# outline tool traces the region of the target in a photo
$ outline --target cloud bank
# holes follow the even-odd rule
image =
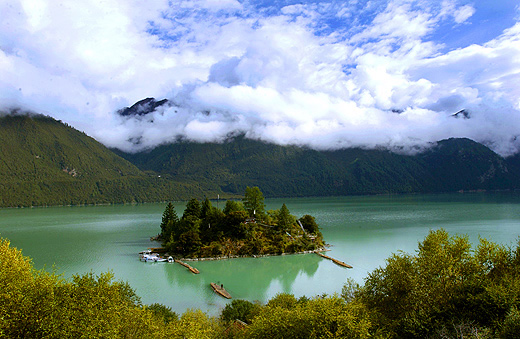
[[[0,22],[0,105],[3,109],[16,107],[44,113],[66,122],[110,146],[129,151],[137,151],[180,139],[205,142],[219,142],[238,134],[270,142],[307,146],[317,149],[333,149],[349,147],[383,147],[406,152],[420,149],[431,142],[450,137],[467,137],[486,144],[502,155],[512,155],[520,149],[520,36],[519,7],[508,1],[495,1],[493,13],[481,5],[456,0],[432,1],[395,0],[385,1],[279,2],[216,0],[146,2],[125,0],[62,2],[47,0],[0,1],[3,18]],[[121,117],[116,111],[146,97],[168,98],[172,104],[145,116]],[[451,114],[463,109],[470,113],[470,119],[456,118]]]

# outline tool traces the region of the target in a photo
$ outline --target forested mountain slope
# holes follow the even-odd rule
[[[243,191],[246,186],[258,185],[267,196],[308,196],[430,192],[450,192],[462,190],[484,190],[513,189],[519,187],[518,162],[510,161],[501,157],[483,145],[468,139],[450,139],[441,141],[424,153],[412,156],[393,153],[386,150],[369,150],[356,148],[330,151],[319,151],[293,146],[280,146],[238,137],[223,143],[194,143],[182,142],[160,146],[152,150],[133,154],[117,152],[143,170],[150,170],[182,180],[193,179],[208,187],[219,186],[222,191],[236,193]]]
[[[123,202],[164,200],[174,198],[180,198],[191,191],[187,187],[162,180],[155,175],[147,175],[132,164],[120,157],[92,138],[54,119],[39,115],[3,115],[0,119],[0,206],[19,206],[77,204]]]
[[[468,139],[451,139],[440,141],[425,152],[413,156],[393,153],[387,150],[372,150],[356,148],[330,151],[320,151],[294,146],[281,146],[248,139],[240,135],[223,143],[204,143],[182,142],[160,146],[154,149],[134,154],[108,149],[92,138],[54,119],[38,115],[22,115],[4,114],[0,119],[0,206],[62,205],[180,200],[196,197],[236,196],[241,194],[247,186],[259,186],[267,197],[348,195],[367,194],[446,192],[478,190],[520,189],[520,155],[504,159],[483,145]]]

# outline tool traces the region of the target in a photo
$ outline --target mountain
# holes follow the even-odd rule
[[[415,155],[396,154],[387,150],[354,148],[341,150],[319,151],[301,147],[269,144],[239,136],[222,143],[204,143],[180,142],[133,154],[107,148],[87,135],[51,118],[39,115],[3,114],[0,119],[0,207],[21,206],[87,204],[182,200],[192,198],[215,197],[218,193],[223,197],[236,197],[241,195],[247,186],[259,186],[266,197],[313,196],[443,192],[516,189],[520,188],[520,155],[505,159],[483,145],[468,139],[449,139],[440,141],[425,152]],[[151,107],[159,102],[146,101]]]
[[[223,143],[195,143],[183,142],[161,146],[149,151],[132,154],[115,151],[144,171],[149,170],[181,181],[196,180],[203,188],[237,194],[243,192],[246,186],[259,186],[266,196],[311,196],[430,192],[446,192],[480,190],[493,190],[519,188],[520,183],[514,162],[509,162],[483,145],[468,139],[450,139],[441,141],[424,153],[412,156],[393,153],[387,150],[372,150],[356,148],[330,151],[319,151],[293,146],[282,146],[238,137]]]
[[[202,194],[197,184],[180,184],[160,178],[154,173],[145,173],[126,160],[118,156],[101,144],[87,135],[51,118],[39,115],[20,115],[4,114],[0,119],[0,201],[0,206],[66,205],[74,204],[110,203],[152,201],[183,198],[191,193]]]
[[[139,116],[143,116],[152,112],[159,108],[164,106],[168,107],[172,104],[166,99],[163,99],[159,101],[156,101],[155,98],[147,98],[137,102],[133,105],[129,107],[126,107],[117,111],[118,114],[125,117]]]

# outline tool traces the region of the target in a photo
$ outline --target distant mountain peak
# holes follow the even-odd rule
[[[117,111],[118,114],[125,117],[138,116],[142,116],[146,115],[155,111],[159,108],[164,106],[169,107],[173,104],[169,100],[165,99],[158,101],[155,100],[155,98],[147,98],[137,102],[130,107],[126,107]]]
[[[457,118],[470,119],[471,117],[471,115],[469,111],[465,109],[462,109],[457,112],[452,114],[451,116]]]

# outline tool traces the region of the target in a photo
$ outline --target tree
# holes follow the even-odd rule
[[[278,217],[277,219],[278,223],[278,227],[281,231],[285,231],[289,230],[293,223],[295,218],[291,215],[289,210],[285,204],[284,203],[278,213]]]
[[[196,254],[200,248],[202,244],[200,238],[199,233],[193,230],[191,230],[181,234],[178,241],[175,243],[177,247],[177,251],[184,254]]]
[[[201,219],[205,219],[209,213],[210,213],[213,207],[210,200],[207,197],[202,204],[201,207],[200,213],[200,217]]]
[[[147,309],[152,311],[154,315],[158,316],[158,317],[163,319],[164,323],[167,324],[171,322],[171,321],[175,321],[178,320],[178,316],[175,312],[171,310],[171,308],[159,303],[155,303],[150,305],[149,306],[148,304]]]
[[[189,200],[187,204],[184,212],[182,217],[183,219],[189,216],[193,216],[197,218],[201,218],[201,205],[199,201],[194,198]]]
[[[72,281],[67,281],[52,273],[35,270],[29,258],[22,256],[20,251],[9,247],[9,242],[0,238],[0,311],[0,338],[81,338],[102,337],[106,338],[153,337],[164,337],[163,330],[157,324],[157,319],[152,312],[143,308],[138,297],[128,284],[123,282],[113,282],[113,274],[105,273],[95,277],[93,273],[73,276]]]
[[[307,233],[316,234],[319,230],[318,224],[316,222],[314,217],[310,215],[305,215],[299,219],[300,222]]]
[[[233,212],[244,211],[245,211],[244,204],[243,206],[242,202],[233,200],[227,200],[224,208],[223,213],[227,215]]]
[[[249,324],[250,324],[255,315],[260,311],[260,305],[246,300],[235,299],[229,304],[227,304],[221,314],[221,319],[227,322],[233,321],[237,319]]]
[[[391,333],[391,337],[431,337],[441,332],[460,337],[456,332],[473,330],[484,333],[491,329],[498,333],[505,320],[518,318],[514,311],[520,306],[520,256],[515,252],[481,239],[476,251],[472,251],[468,238],[460,236],[450,237],[445,230],[431,231],[423,242],[419,243],[418,252],[414,255],[404,253],[394,254],[388,259],[385,267],[380,267],[369,274],[365,281],[365,285],[359,288],[351,285],[345,288],[344,295],[354,302],[361,302],[371,313],[379,328]]]
[[[223,231],[234,238],[242,238],[246,236],[246,231],[247,227],[244,223],[249,215],[244,211],[235,211],[237,212],[232,212],[225,216],[225,220],[225,224],[224,222],[225,227]]]
[[[247,186],[245,192],[243,202],[243,204],[248,213],[250,217],[262,218],[265,212],[264,196],[258,187],[251,187]]]
[[[174,208],[173,203],[169,202],[164,212],[163,213],[161,225],[161,238],[164,239],[169,240],[170,236],[179,222],[179,219]]]

